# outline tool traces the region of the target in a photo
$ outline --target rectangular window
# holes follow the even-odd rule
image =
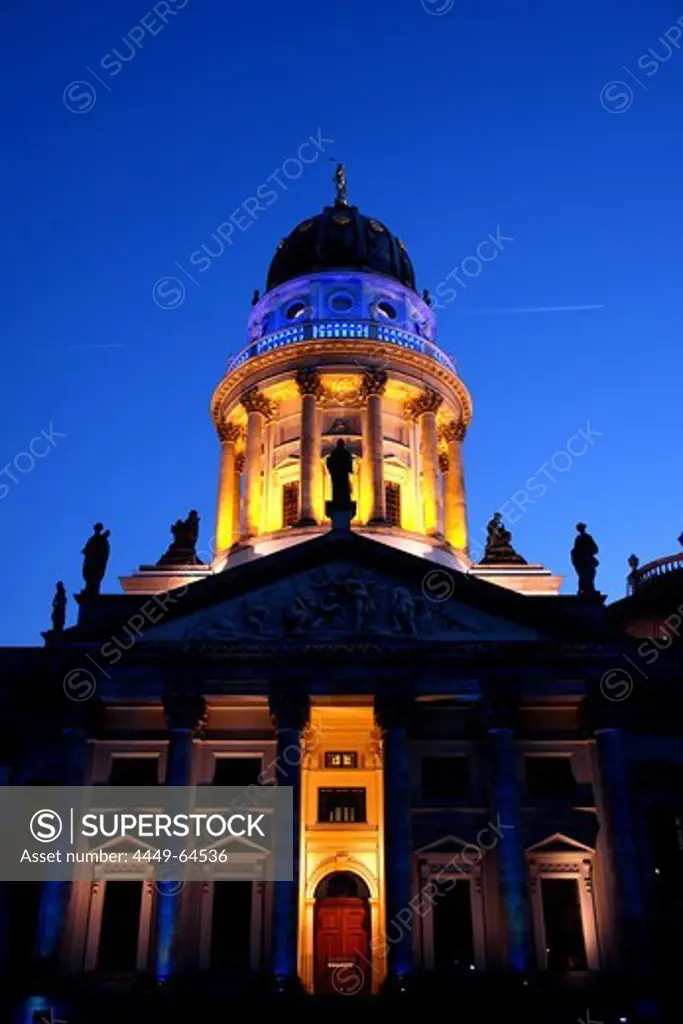
[[[427,799],[439,799],[450,800],[467,797],[470,791],[470,783],[468,759],[464,756],[424,756],[422,760],[422,795]]]
[[[211,968],[234,973],[243,972],[250,967],[252,897],[252,881],[215,881],[213,887],[213,902],[211,944]]]
[[[387,482],[385,486],[386,519],[392,526],[401,527],[401,489],[399,484],[392,482]]]
[[[245,787],[255,784],[259,784],[262,762],[260,757],[232,757],[216,755],[212,784],[218,786],[236,786]]]
[[[570,756],[534,756],[525,756],[525,768],[526,786],[529,796],[540,799],[572,798],[576,791],[576,781],[573,774]]]
[[[586,970],[587,965],[578,887],[578,880],[571,878],[561,878],[555,879],[541,878],[541,887],[548,969],[554,971]]]
[[[114,755],[111,760],[108,784],[118,786],[149,786],[158,784],[158,771],[159,759],[157,755],[149,756],[138,756]]]
[[[362,788],[318,788],[318,822],[324,822],[345,823],[366,822],[366,790]]]
[[[115,881],[106,881],[101,923],[97,965],[100,970],[119,971],[134,971],[137,967],[142,887],[142,881]]]
[[[291,527],[298,521],[299,515],[299,482],[292,482],[283,484],[283,527]]]
[[[445,973],[469,970],[474,958],[473,924],[472,920],[470,882],[465,879],[449,880],[443,885],[443,889],[451,888],[434,896],[434,965],[436,970]]]
[[[324,758],[325,768],[357,768],[357,752],[326,752]]]

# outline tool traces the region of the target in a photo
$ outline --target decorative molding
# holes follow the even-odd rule
[[[226,375],[215,390],[211,405],[212,414],[215,424],[227,414],[232,404],[238,397],[240,387],[246,382],[260,376],[276,373],[283,363],[290,367],[293,359],[320,364],[320,359],[330,355],[349,355],[356,365],[363,365],[363,360],[383,359],[385,366],[397,366],[414,370],[422,379],[431,378],[439,381],[461,409],[463,425],[467,428],[472,418],[472,401],[468,391],[453,369],[437,361],[431,356],[392,344],[371,339],[312,339],[300,342],[253,357]]]

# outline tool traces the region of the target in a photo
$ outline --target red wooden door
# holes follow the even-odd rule
[[[369,909],[367,900],[359,897],[326,897],[315,901],[315,993],[353,995],[370,992],[372,967],[369,952]]]

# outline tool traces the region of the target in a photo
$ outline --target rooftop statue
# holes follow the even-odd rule
[[[87,542],[82,552],[84,557],[82,573],[85,584],[83,595],[87,597],[99,595],[101,584],[105,574],[110,552],[109,538],[110,534],[109,530],[104,531],[102,523],[95,523],[94,532]]]
[[[179,519],[170,527],[174,540],[158,562],[157,566],[172,566],[201,565],[205,564],[197,557],[196,548],[198,540],[200,518],[195,510],[191,510],[186,520]]]
[[[598,563],[597,554],[599,549],[593,537],[587,533],[586,523],[578,523],[576,527],[578,531],[570,557],[578,578],[578,596],[589,597],[597,593],[594,584]]]
[[[511,532],[504,527],[502,515],[497,511],[487,525],[487,538],[485,552],[480,564],[527,564],[525,559],[516,552],[511,544]]]

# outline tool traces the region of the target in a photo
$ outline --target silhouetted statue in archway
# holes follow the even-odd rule
[[[587,531],[586,524],[578,523],[576,527],[578,532],[571,553],[571,560],[578,577],[578,596],[590,597],[596,594],[595,584],[594,584],[598,562],[597,556],[599,549],[594,539]]]
[[[99,595],[101,584],[105,574],[110,552],[109,538],[110,534],[109,530],[104,531],[102,523],[95,523],[94,532],[87,542],[82,552],[84,557],[82,573],[85,584],[83,595],[87,597]]]
[[[352,457],[343,440],[339,439],[334,449],[326,461],[327,468],[330,474],[332,486],[332,500],[329,507],[336,511],[347,511],[352,509],[350,477],[353,471],[353,464]]]

